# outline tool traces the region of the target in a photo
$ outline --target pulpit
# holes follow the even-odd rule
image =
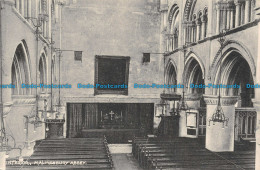
[[[63,126],[65,122],[65,120],[63,119],[46,119],[45,124],[46,122],[46,138],[48,139],[63,138]]]
[[[180,116],[176,115],[177,116],[161,116],[161,121],[158,128],[158,136],[162,136],[177,137],[179,136],[179,120]]]

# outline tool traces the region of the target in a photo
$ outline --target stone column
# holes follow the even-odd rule
[[[38,5],[39,1],[37,0],[35,0],[35,16],[33,17],[38,18],[39,10],[39,3]]]
[[[201,19],[202,22],[201,27],[201,39],[204,39],[207,35],[206,34],[206,30],[207,16],[205,15],[203,15]]]
[[[1,151],[0,149],[0,169],[2,170],[6,170],[6,159],[7,155],[6,157],[6,151]]]
[[[23,17],[24,15],[24,10],[25,12],[24,7],[24,0],[21,0],[21,7],[20,12]]]
[[[21,12],[20,11],[20,0],[16,0],[16,7],[17,11]]]
[[[222,97],[221,98],[221,104],[224,114],[229,120],[227,125],[227,127],[225,123],[223,129],[223,123],[217,122],[216,121],[214,126],[213,122],[209,122],[209,120],[212,116],[216,109],[218,100],[218,96],[206,95],[204,95],[204,99],[207,105],[207,121],[206,126],[207,124],[206,135],[206,148],[210,150],[211,151],[217,152],[234,151],[234,135],[235,115],[235,104],[237,101],[237,97],[232,96]]]
[[[217,15],[215,16],[217,17],[216,20],[216,34],[219,34],[220,32],[220,20],[221,22],[220,17],[220,4],[216,4]]]
[[[200,33],[202,33],[201,28],[201,23],[200,19],[197,19],[196,21],[197,31],[196,29],[197,32],[196,39],[198,42],[201,38],[202,40],[204,36],[202,36],[204,35]]]
[[[255,136],[256,134],[256,151],[255,166],[256,170],[260,170],[260,90],[259,88],[255,88],[255,92],[254,107],[255,107],[257,112],[256,129]],[[255,77],[256,79],[255,84],[259,84],[260,82],[260,48],[258,48],[256,64],[256,68],[257,68]],[[260,19],[260,1],[257,0],[256,2],[255,15],[255,19]],[[258,21],[258,35],[260,35],[260,24]],[[260,43],[260,36],[258,36],[258,47]]]
[[[31,4],[32,4],[31,0],[28,0],[27,3],[27,17],[32,17],[32,11]],[[30,20],[29,19],[29,21],[30,21]]]
[[[225,6],[223,10],[223,27],[221,28],[226,29],[227,27],[227,7]]]
[[[197,121],[199,117],[199,112],[198,110],[200,106],[200,99],[201,97],[197,95],[193,94],[188,94],[184,96],[188,106],[189,107],[191,112],[196,113],[197,111]],[[186,111],[182,111],[178,114],[180,114],[179,123],[179,137],[189,137],[194,138],[198,136],[198,128],[196,135],[188,135],[187,130],[188,129],[187,124],[187,120]]]
[[[190,41],[188,42],[194,42],[194,28],[192,22],[189,28],[190,28]]]
[[[187,26],[185,22],[183,25],[183,45],[186,41],[187,37]],[[181,37],[180,35],[179,37]]]
[[[240,26],[241,20],[241,2],[240,2],[237,0],[236,2],[235,0],[236,10],[235,23],[235,27],[236,27]]]
[[[250,8],[251,4],[251,0],[245,0],[245,23],[251,22],[250,21],[250,14],[251,12]]]
[[[230,11],[230,28],[234,28],[234,10],[233,7]]]
[[[231,10],[229,6],[227,8],[227,20],[226,29],[230,29],[230,24],[231,16],[230,18]]]
[[[4,149],[2,150],[0,145],[0,168],[1,170],[5,170],[6,168],[6,157],[7,159],[6,150]],[[0,103],[0,118],[1,119],[5,117],[5,115],[9,113],[11,108],[11,105],[6,105],[8,106],[4,105],[6,104]],[[0,119],[0,124],[0,128],[4,125],[1,123],[3,123]],[[0,143],[1,146],[3,144],[1,143]],[[0,137],[2,137],[1,135]]]

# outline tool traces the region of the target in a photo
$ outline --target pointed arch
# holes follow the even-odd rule
[[[166,84],[173,85],[177,85],[177,67],[174,61],[170,59],[167,63],[166,68],[166,74],[165,76]],[[170,94],[171,93],[176,92],[176,88],[172,89],[169,89]]]
[[[220,84],[225,85],[231,85],[235,87],[229,88],[221,88],[220,91],[221,95],[226,96],[239,96],[239,100],[238,107],[253,107],[252,98],[254,98],[254,88],[248,88],[247,89],[246,84],[254,84],[254,80],[252,72],[248,62],[247,61],[242,55],[239,51],[231,49],[232,50],[227,50],[230,52],[225,53],[221,59],[221,65],[219,64],[216,69],[215,67],[215,72],[216,76],[214,78],[213,84],[218,85]],[[218,94],[218,89],[217,88],[212,90],[214,95]]]
[[[46,56],[45,52],[43,53],[42,53],[39,59],[39,65],[38,65],[40,80],[40,84],[47,84],[47,67]],[[44,91],[44,88],[41,88],[42,92]]]
[[[21,88],[22,86],[22,84],[31,84],[31,81],[29,55],[28,48],[26,43],[25,40],[22,40],[18,45],[14,53],[13,60],[11,67],[11,78],[12,84],[14,84],[16,88],[13,88],[12,91],[12,95],[27,95],[31,94],[31,89],[27,88]]]
[[[241,43],[237,41],[231,40],[229,40],[224,43],[223,48],[220,48],[216,54],[214,58],[210,68],[211,76],[211,80],[214,80],[216,75],[216,73],[221,61],[226,57],[232,52],[238,52],[247,62],[248,63],[252,73],[254,79],[255,79],[256,73],[256,68],[254,59],[251,54],[249,50]],[[222,56],[220,55],[221,53],[222,51]]]
[[[202,77],[204,80],[205,76],[205,67],[203,61],[199,58],[201,57],[197,57],[199,56],[194,53],[195,52],[190,51],[187,55],[185,63],[185,69],[189,67],[190,63],[192,60],[193,59],[195,59],[198,63],[200,66],[202,70]]]
[[[194,94],[194,93],[198,94],[202,94],[205,92],[204,89],[198,88],[191,88],[190,85],[191,84],[197,85],[204,84],[205,70],[204,64],[203,63],[197,55],[192,52],[189,52],[185,62],[184,72],[185,82],[185,87],[188,87],[187,92],[190,93]]]

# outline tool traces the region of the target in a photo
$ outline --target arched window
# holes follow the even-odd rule
[[[29,84],[30,82],[30,76],[28,63],[27,56],[28,56],[27,53],[26,47],[24,43],[24,42],[17,46],[13,59],[12,65],[11,68],[11,76],[12,84],[16,86],[12,90],[12,94],[15,95],[25,95],[30,94],[30,89],[28,88],[21,88],[22,84]]]
[[[168,41],[167,47],[168,45],[168,51],[172,51],[177,48],[178,48],[178,44],[179,28],[179,8],[176,4],[174,5],[173,5],[169,13],[169,19],[168,17],[169,23],[169,34],[167,38],[167,43]]]

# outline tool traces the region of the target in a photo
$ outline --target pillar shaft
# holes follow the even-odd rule
[[[221,97],[221,106],[223,110],[224,114],[228,119],[227,127],[226,125],[226,121],[224,124],[220,122],[210,122],[210,120],[216,109],[217,108],[218,98],[217,96],[213,96],[205,95],[204,98],[207,105],[207,119],[206,126],[207,124],[206,137],[206,148],[212,151],[217,152],[234,151],[234,137],[235,115],[235,104],[237,101],[237,97]]]
[[[234,28],[234,10],[232,8],[230,11],[230,28]]]
[[[31,3],[32,5],[31,0],[28,0],[27,3],[27,17],[32,17],[32,10],[31,5]]]
[[[20,0],[16,0],[16,7],[17,11],[21,12],[20,11]]]
[[[256,170],[260,170],[260,134],[260,89],[258,88],[255,89],[255,94],[254,107],[255,107],[257,112],[256,129],[255,136],[256,134],[256,151],[255,166]],[[259,83],[260,81],[260,48],[258,48],[256,64],[256,69],[257,67],[256,74],[256,80],[255,84]],[[256,19],[259,19],[260,13],[260,1],[256,1],[256,10],[255,14]],[[259,36],[260,32],[260,23],[258,23],[258,34]],[[260,37],[258,36],[258,46],[260,43]]]
[[[236,7],[236,12],[235,23],[235,27],[236,27],[240,26],[241,20],[241,3],[239,2],[237,2],[235,3]]]
[[[223,27],[221,28],[226,29],[227,27],[227,9],[224,9],[223,12]]]
[[[24,0],[21,0],[21,7],[20,12],[23,17],[24,15],[24,10],[25,12],[24,7]]]
[[[250,21],[250,8],[251,2],[250,1],[252,0],[246,0],[245,3],[245,23],[251,22]]]
[[[220,32],[220,7],[218,3],[217,5],[217,15],[216,28],[216,34],[219,34]]]
[[[230,9],[227,9],[227,27],[225,28],[230,29]]]
[[[0,169],[2,170],[6,170],[6,152],[4,151],[0,151]]]
[[[197,32],[196,39],[198,42],[201,38],[202,40],[203,34],[199,34],[201,33],[201,23],[198,19],[196,23],[197,28]]]

